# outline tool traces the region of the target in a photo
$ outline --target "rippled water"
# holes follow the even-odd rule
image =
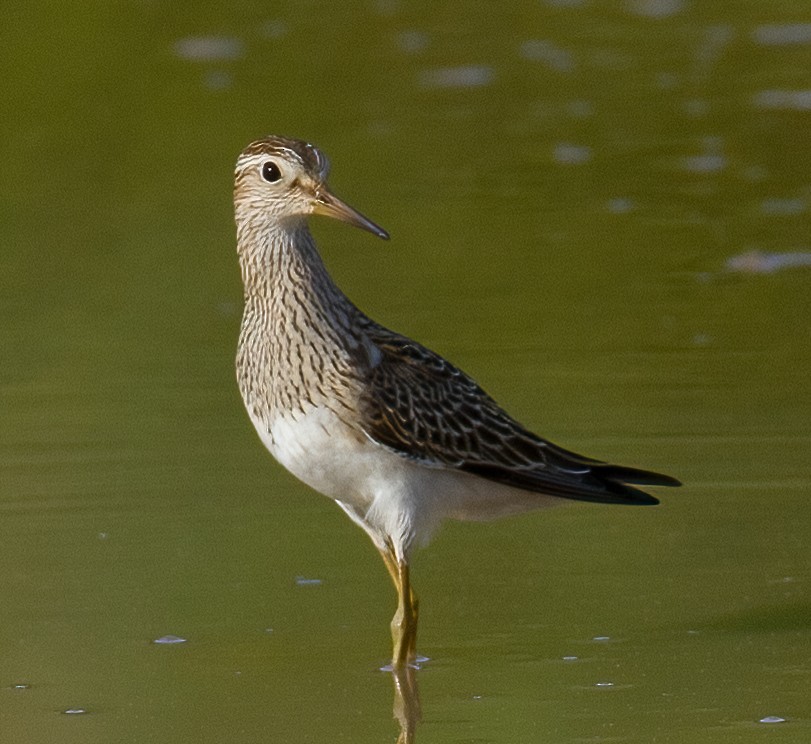
[[[794,2],[702,4],[680,0],[556,0],[500,6],[472,1],[449,5],[379,0],[352,4],[133,5],[113,7],[26,5],[3,14],[4,91],[0,237],[0,412],[0,740],[31,742],[394,741],[402,724],[421,741],[801,742],[811,737],[809,559],[811,475],[809,161],[811,14]],[[338,224],[313,224],[327,263],[348,294],[371,315],[450,356],[528,426],[574,450],[678,475],[686,484],[655,509],[627,510],[580,504],[489,525],[449,525],[417,560],[413,575],[422,600],[420,651],[429,659],[412,678],[395,680],[386,671],[393,597],[385,571],[366,538],[334,506],[282,473],[256,440],[236,392],[232,365],[241,307],[230,200],[233,161],[246,142],[269,131],[310,138],[331,155],[335,190],[393,233],[388,245]]]

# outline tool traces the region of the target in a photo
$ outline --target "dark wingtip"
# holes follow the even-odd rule
[[[632,486],[634,485],[676,487],[683,485],[679,480],[671,476],[655,472],[622,466],[607,465],[594,468],[594,473],[598,474],[609,492],[620,499],[617,503],[625,503],[635,505],[656,505],[660,503],[657,498]]]
[[[643,470],[629,467],[613,465],[602,465],[594,468],[594,472],[603,478],[613,481],[635,485],[652,486],[677,487],[682,485],[681,481],[671,476],[652,471]]]

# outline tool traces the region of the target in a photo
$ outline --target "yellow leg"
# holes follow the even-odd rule
[[[397,567],[397,561],[393,549],[389,547],[385,549],[380,549],[380,554],[384,562],[392,580],[399,593],[399,581]]]
[[[408,564],[404,561],[398,561],[392,549],[380,551],[398,594],[398,606],[391,623],[391,628],[393,644],[393,652],[392,665],[394,669],[401,669],[415,662],[416,656],[416,640],[419,603],[416,595],[410,583]]]

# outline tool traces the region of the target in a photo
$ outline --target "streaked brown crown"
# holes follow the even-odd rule
[[[288,160],[296,161],[308,174],[319,180],[326,180],[329,170],[329,160],[323,152],[311,144],[302,140],[276,135],[268,135],[249,144],[241,153],[237,162],[237,174],[240,170],[240,166],[267,156],[276,156]]]

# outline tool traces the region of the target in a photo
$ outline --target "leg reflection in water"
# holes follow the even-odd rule
[[[416,675],[417,671],[413,665],[400,667],[395,667],[391,670],[394,686],[394,695],[393,714],[400,727],[400,731],[396,744],[414,744],[416,728],[421,718],[421,711],[417,679]]]

